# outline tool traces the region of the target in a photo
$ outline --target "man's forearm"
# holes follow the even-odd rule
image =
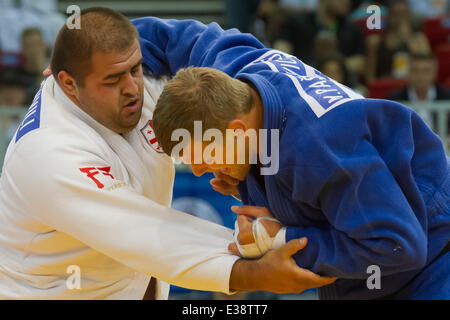
[[[254,279],[258,279],[257,272],[257,260],[238,259],[234,264],[231,272],[230,279],[230,291],[251,291],[262,290],[259,288],[257,288]],[[262,282],[260,278],[259,283]]]

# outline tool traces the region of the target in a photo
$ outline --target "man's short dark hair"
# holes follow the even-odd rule
[[[91,72],[92,68],[92,63],[91,59],[94,52],[110,53],[124,50],[130,47],[138,36],[138,32],[132,23],[123,15],[116,11],[106,8],[95,7],[82,10],[80,16],[80,29],[69,29],[65,24],[59,32],[54,46],[50,64],[52,71],[55,76],[61,71],[65,71],[71,75],[76,81],[78,85],[83,86],[85,76]]]
[[[153,130],[160,145],[166,154],[171,155],[173,147],[179,143],[172,139],[172,133],[178,129],[186,129],[194,138],[194,121],[201,121],[203,132],[209,129],[218,129],[224,133],[230,121],[240,114],[248,114],[254,105],[250,86],[242,81],[231,77],[223,72],[212,68],[200,67],[189,67],[185,69],[180,69],[175,76],[165,86],[157,102],[153,115]]]

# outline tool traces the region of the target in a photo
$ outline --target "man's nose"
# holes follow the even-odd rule
[[[122,90],[122,94],[126,96],[137,96],[139,92],[139,88],[136,80],[135,77],[132,76],[131,73],[126,73],[128,74],[124,75],[125,79],[124,80],[124,86]]]

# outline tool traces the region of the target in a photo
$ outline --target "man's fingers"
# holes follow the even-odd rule
[[[308,241],[306,237],[302,237],[304,238],[290,240],[287,244],[280,248],[280,252],[283,256],[284,257],[289,258],[300,250],[301,250],[306,246]]]
[[[239,256],[240,256],[240,254],[238,250],[237,245],[234,243],[230,243],[228,246],[228,251],[233,254]]]
[[[226,192],[230,192],[230,194],[236,194],[238,191],[237,187],[233,185],[228,184],[226,181],[216,178],[214,178],[210,180],[212,187],[223,191]]]
[[[241,215],[243,216],[238,216],[237,219],[239,227],[239,233],[237,239],[239,243],[239,244],[243,245],[248,244],[255,242],[252,229],[252,223],[248,217]]]
[[[214,174],[217,179],[222,180],[229,184],[233,186],[237,186],[239,184],[239,180],[236,179],[219,171],[214,172]]]
[[[243,205],[241,206],[233,206],[232,205],[231,210],[239,215],[245,215],[250,216],[255,218],[262,217],[273,217],[273,216],[267,208],[263,207],[255,206]]]
[[[310,271],[310,270],[305,269],[298,267],[299,277],[304,284],[309,288],[315,288],[325,286],[331,284],[338,279],[334,277],[323,277]],[[280,249],[281,253],[284,258],[289,258],[300,250],[302,250],[307,244],[309,240],[305,237],[298,239],[294,239],[290,241]]]
[[[233,195],[233,194],[226,190],[224,190],[220,188],[216,187],[213,185],[212,187],[214,191],[218,192],[224,195]]]
[[[209,180],[212,187],[215,191],[225,195],[235,195],[239,193],[237,187],[233,186],[231,186],[225,182],[215,179]]]

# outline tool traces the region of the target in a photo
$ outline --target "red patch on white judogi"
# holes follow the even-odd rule
[[[152,125],[152,121],[150,119],[146,125],[146,126],[141,129],[140,130],[148,144],[156,151],[159,153],[164,153],[158,142],[154,133]]]

